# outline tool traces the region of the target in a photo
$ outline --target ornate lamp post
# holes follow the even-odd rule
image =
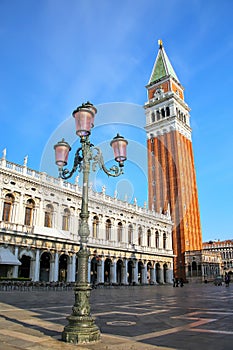
[[[123,173],[124,161],[127,159],[126,154],[126,147],[128,143],[123,137],[118,134],[113,139],[110,144],[113,148],[115,160],[118,162],[119,166],[114,165],[109,170],[105,166],[101,150],[90,143],[89,136],[94,125],[94,119],[97,109],[89,102],[78,107],[73,113],[76,125],[76,133],[80,138],[81,147],[78,148],[75,154],[73,167],[71,171],[63,167],[67,165],[69,151],[71,150],[70,145],[63,139],[54,146],[56,162],[59,168],[59,177],[66,179],[70,178],[76,170],[83,172],[82,200],[80,216],[79,237],[80,235],[80,249],[77,254],[78,260],[78,273],[77,282],[74,289],[75,293],[75,301],[71,315],[67,317],[69,323],[64,329],[62,335],[62,341],[73,343],[87,343],[99,340],[100,336],[100,331],[90,313],[90,302],[89,302],[91,287],[88,281],[88,266],[89,250],[87,246],[88,238],[90,232],[88,224],[89,213],[88,208],[88,186],[91,162],[92,164],[92,171],[96,170],[97,165],[109,176],[117,177]]]

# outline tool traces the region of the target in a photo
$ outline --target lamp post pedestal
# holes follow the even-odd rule
[[[89,301],[91,289],[92,289],[89,283],[87,283],[88,260],[89,254],[89,250],[85,247],[81,247],[77,255],[79,264],[78,267],[78,276],[79,280],[74,289],[75,295],[75,301],[74,305],[72,309],[72,314],[67,317],[68,325],[64,329],[62,333],[62,340],[66,342],[77,344],[78,343],[88,343],[100,340],[100,331],[95,323],[95,319],[90,315],[90,305]]]

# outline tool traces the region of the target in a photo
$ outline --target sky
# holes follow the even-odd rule
[[[72,147],[69,167],[72,167],[72,154],[79,145],[75,132],[72,111],[83,102],[90,101],[98,108],[95,125],[91,135],[93,143],[102,148],[109,168],[113,163],[109,143],[118,131],[129,141],[128,159],[125,165],[125,174],[117,179],[107,178],[98,172],[91,176],[94,190],[100,191],[106,185],[106,193],[110,195],[117,191],[120,199],[133,202],[135,197],[142,207],[147,199],[147,187],[145,118],[143,106],[147,99],[145,86],[148,82],[158,50],[158,39],[162,39],[165,50],[181,83],[185,89],[185,100],[191,109],[192,137],[200,206],[203,241],[233,239],[232,219],[233,173],[233,136],[232,89],[233,81],[233,28],[232,24],[233,2],[229,0],[169,0],[165,1],[155,0],[97,0],[0,0],[0,116],[1,126],[0,153],[6,147],[8,161],[23,165],[24,157],[28,155],[28,167],[57,177],[57,171],[54,164],[53,145],[64,135]]]

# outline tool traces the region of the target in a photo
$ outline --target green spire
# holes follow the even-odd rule
[[[163,47],[162,40],[160,40],[158,41],[159,45],[159,50],[153,69],[149,82],[149,84],[153,83],[158,80],[166,77],[170,75],[176,80],[179,82],[179,80],[171,64],[165,51]]]

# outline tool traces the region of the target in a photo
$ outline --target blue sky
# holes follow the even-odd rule
[[[88,100],[95,104],[100,112],[96,117],[96,126],[92,135],[94,143],[103,146],[119,131],[131,141],[128,164],[124,177],[114,182],[110,179],[98,179],[98,173],[94,178],[98,190],[106,182],[106,192],[112,194],[114,188],[127,194],[130,199],[136,197],[141,206],[147,198],[147,190],[145,168],[145,162],[139,159],[145,150],[144,116],[140,109],[146,100],[146,86],[158,51],[157,40],[162,39],[167,54],[181,83],[185,88],[185,99],[191,108],[191,121],[193,132],[193,142],[202,224],[203,240],[233,238],[232,222],[233,144],[232,129],[233,125],[232,100],[231,94],[233,81],[233,28],[232,24],[233,2],[229,0],[173,0],[162,1],[158,0],[122,0],[116,1],[66,0],[0,0],[0,110],[1,128],[0,151],[7,147],[7,159],[22,165],[24,156],[28,154],[28,166],[37,170],[44,170],[42,166],[48,166],[48,172],[54,175],[54,169],[49,167],[55,159],[47,153],[51,140],[62,133],[64,125],[68,125],[67,140],[75,147],[75,136],[68,120],[73,110],[80,104]],[[111,158],[107,153],[107,161]],[[135,110],[139,113],[129,113]],[[123,114],[129,112],[126,118]]]

